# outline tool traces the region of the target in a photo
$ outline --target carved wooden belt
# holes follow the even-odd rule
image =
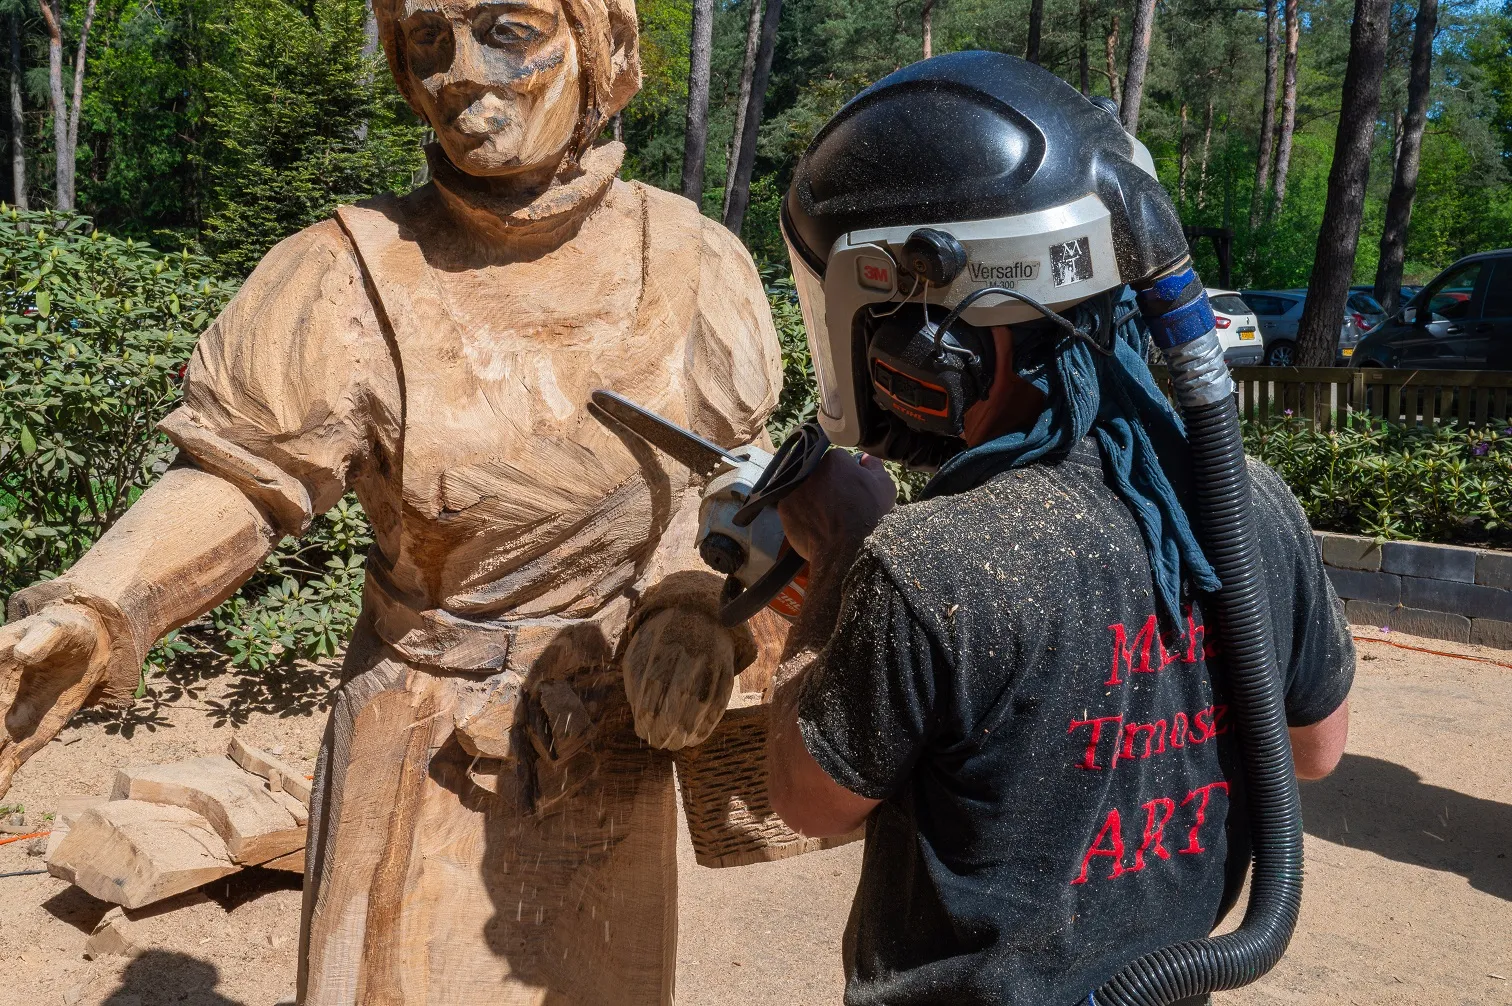
[[[506,669],[526,674],[555,647],[566,651],[561,655],[565,664],[608,663],[613,655],[630,609],[629,598],[616,598],[591,617],[470,618],[440,609],[419,610],[397,598],[380,576],[370,569],[364,582],[364,608],[377,635],[407,661],[457,671],[493,674]]]

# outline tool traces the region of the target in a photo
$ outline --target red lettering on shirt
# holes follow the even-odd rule
[[[1212,711],[1210,707],[1197,711],[1193,716],[1193,724],[1194,728],[1191,733],[1191,738],[1194,743],[1203,743],[1213,735]]]
[[[1079,764],[1084,770],[1101,770],[1102,766],[1098,765],[1096,761],[1098,747],[1101,737],[1103,723],[1121,723],[1122,715],[1116,715],[1086,720],[1072,720],[1067,733],[1072,733],[1080,727],[1091,726],[1091,731],[1083,759]],[[1117,756],[1117,731],[1115,726],[1114,736],[1115,742],[1113,759],[1116,764]]]
[[[1177,712],[1172,719],[1170,734],[1170,746],[1176,750],[1184,747],[1188,736],[1189,726],[1188,715],[1184,712]]]
[[[1145,864],[1144,858],[1147,851],[1151,852],[1160,859],[1165,860],[1170,858],[1170,853],[1164,846],[1162,841],[1164,829],[1174,813],[1176,806],[1172,798],[1160,797],[1141,805],[1146,812],[1146,823],[1143,838],[1140,846],[1135,853],[1133,865],[1129,868],[1129,872],[1143,871]],[[1157,822],[1157,806],[1161,815]]]
[[[1200,796],[1200,801],[1196,807],[1195,822],[1189,832],[1189,840],[1187,846],[1179,850],[1182,854],[1201,854],[1207,850],[1199,843],[1199,832],[1206,820],[1206,812],[1211,792],[1217,788],[1227,795],[1229,791],[1229,782],[1219,781],[1202,786],[1189,792],[1182,802],[1182,807]]]
[[[1123,745],[1121,757],[1125,760],[1135,760],[1134,749],[1135,741],[1142,732],[1144,737],[1144,753],[1138,757],[1143,760],[1154,754],[1164,753],[1166,746],[1167,721],[1162,719],[1152,723],[1126,723],[1123,728]],[[1152,750],[1152,741],[1158,745]]]
[[[1110,809],[1103,825],[1089,847],[1083,859],[1079,876],[1070,883],[1077,886],[1087,882],[1090,863],[1093,857],[1105,857],[1113,859],[1113,865],[1107,879],[1114,879],[1126,872],[1121,862],[1125,849],[1121,829],[1121,822],[1118,809]],[[1108,848],[1098,848],[1105,839],[1109,842]]]
[[[1121,622],[1107,626],[1113,636],[1110,674],[1104,685],[1113,686],[1125,683],[1128,677],[1136,673],[1155,673],[1176,662],[1193,663],[1212,655],[1216,648],[1206,640],[1205,627],[1197,623],[1188,608],[1186,614],[1186,630],[1183,639],[1179,637],[1169,642],[1160,634],[1156,615],[1149,615],[1130,643],[1127,626]]]
[[[1187,647],[1184,659],[1186,663],[1195,663],[1199,658],[1199,654],[1204,653],[1204,646],[1205,626],[1196,623],[1189,606],[1186,613],[1187,631]]]
[[[1210,736],[1217,736],[1228,732],[1229,728],[1225,720],[1229,708],[1225,705],[1216,705],[1212,707],[1212,719],[1213,727]]]
[[[1128,645],[1126,628],[1121,622],[1107,626],[1114,635],[1113,644],[1112,665],[1109,679],[1105,683],[1111,686],[1123,683],[1120,673],[1121,665],[1131,674],[1138,672],[1150,673],[1150,652],[1157,635],[1156,615],[1151,614],[1135,637],[1132,648]]]

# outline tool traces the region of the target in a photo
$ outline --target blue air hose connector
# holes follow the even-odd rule
[[[1283,685],[1275,657],[1269,605],[1250,517],[1251,491],[1232,386],[1205,291],[1186,257],[1148,283],[1135,285],[1141,311],[1165,357],[1192,453],[1198,525],[1204,550],[1223,587],[1205,605],[1216,617],[1223,642],[1225,679],[1236,713],[1254,856],[1250,898],[1242,924],[1230,934],[1174,944],[1132,961],[1087,997],[1087,1006],[1161,1006],[1254,982],[1278,962],[1289,943],[1300,910],[1303,864],[1301,811],[1285,717]]]

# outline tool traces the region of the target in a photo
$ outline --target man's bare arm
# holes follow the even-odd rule
[[[1336,710],[1322,721],[1305,727],[1289,728],[1295,774],[1301,780],[1316,780],[1324,778],[1336,768],[1344,752],[1349,727],[1349,703],[1347,698]]]
[[[841,605],[842,586],[863,541],[893,504],[897,490],[878,459],[864,457],[859,464],[842,452],[830,452],[814,475],[778,506],[791,544],[810,561],[810,579],[803,610],[789,637],[787,653],[775,679],[767,751],[768,786],[771,805],[789,826],[809,837],[843,836],[859,827],[879,801],[863,797],[836,783],[806,749],[798,723],[798,704],[804,680],[835,629]]]

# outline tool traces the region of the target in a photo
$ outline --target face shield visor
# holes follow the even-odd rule
[[[783,227],[783,238],[788,252],[808,344],[818,386],[819,411],[826,417],[837,419],[843,416],[837,371],[826,321],[826,304],[823,281],[808,265],[802,256],[796,252]]]

